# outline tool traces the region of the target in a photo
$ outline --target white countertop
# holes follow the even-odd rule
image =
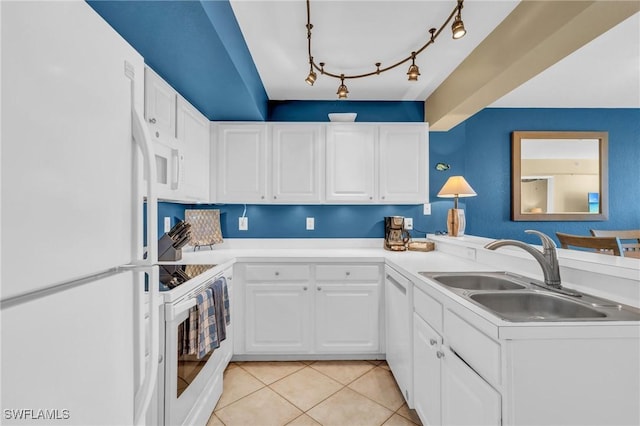
[[[418,274],[421,271],[439,272],[492,271],[509,271],[542,281],[542,270],[530,254],[517,248],[494,251],[483,249],[484,245],[492,240],[479,237],[454,238],[437,236],[432,238],[436,245],[436,251],[418,252],[414,251],[394,252],[383,250],[383,239],[229,239],[212,249],[204,248],[195,252],[190,248],[183,249],[183,260],[174,263],[189,264],[216,264],[223,269],[237,262],[314,262],[348,263],[356,260],[360,262],[384,262],[404,274],[413,281],[418,288],[455,308],[486,333],[496,338],[518,338],[524,331],[528,337],[548,336],[550,327],[562,334],[569,332],[573,336],[580,335],[580,329],[593,338],[593,326],[607,334],[638,335],[639,322],[594,322],[513,323],[502,320],[464,298]],[[604,258],[601,263],[594,261],[587,253],[567,254],[568,250],[558,250],[564,286],[639,308],[640,304],[640,259],[608,259],[613,256],[593,255]],[[582,285],[575,284],[573,280],[578,280]],[[598,285],[601,280],[606,285]]]

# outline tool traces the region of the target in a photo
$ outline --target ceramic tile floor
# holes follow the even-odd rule
[[[279,362],[235,362],[230,364],[224,374],[224,386],[222,395],[206,426],[237,426],[241,425],[256,426],[310,425],[337,426],[413,426],[421,424],[414,410],[408,408],[385,361],[283,361]]]

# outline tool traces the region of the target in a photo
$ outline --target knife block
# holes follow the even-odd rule
[[[182,259],[182,250],[173,247],[174,241],[169,235],[165,233],[158,242],[158,260],[165,261],[176,261]]]

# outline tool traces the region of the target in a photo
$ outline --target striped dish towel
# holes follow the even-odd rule
[[[208,353],[219,346],[216,312],[214,300],[214,291],[210,288],[208,288],[196,296],[197,301],[198,319],[197,328],[198,341],[197,350],[197,355],[199,359],[204,357]]]

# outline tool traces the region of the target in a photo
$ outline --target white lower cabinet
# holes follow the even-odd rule
[[[244,288],[241,305],[244,312],[244,321],[240,331],[244,336],[243,345],[236,345],[236,354],[380,354],[380,315],[381,309],[380,286],[381,264],[330,264],[291,264],[247,263],[237,265],[237,285]]]
[[[311,292],[306,283],[296,284],[264,284],[247,284],[245,288],[246,304],[245,316],[246,326],[246,352],[251,353],[255,352],[262,353],[268,352],[283,353],[304,353],[310,351],[311,343],[309,331],[311,323]]]
[[[379,348],[379,320],[378,316],[379,308],[379,284],[326,284],[317,286],[315,297],[316,351],[321,352],[348,352],[352,353],[371,352],[377,352]]]
[[[424,425],[434,426],[442,424],[441,409],[441,364],[438,356],[442,343],[442,337],[418,315],[414,313],[413,339],[414,375],[414,407]]]
[[[478,342],[488,338],[477,330],[471,331],[453,322],[456,316],[447,311],[443,315],[442,305],[419,289],[415,289],[413,326],[414,384],[414,406],[422,422],[426,425],[500,425],[502,420],[501,412],[502,408],[500,394],[470,366],[475,365],[485,365],[485,348],[488,343],[482,343],[477,353],[469,353],[470,359],[462,359],[451,345],[451,341],[459,342],[463,341]],[[451,340],[446,333],[449,329],[448,320],[455,325],[450,329],[456,338]],[[426,322],[429,317],[433,319],[432,323]],[[467,333],[464,339],[459,332]]]
[[[501,425],[501,395],[473,370],[455,353],[448,346],[443,346],[438,353],[441,354],[441,381],[442,425],[463,425],[476,426]]]

